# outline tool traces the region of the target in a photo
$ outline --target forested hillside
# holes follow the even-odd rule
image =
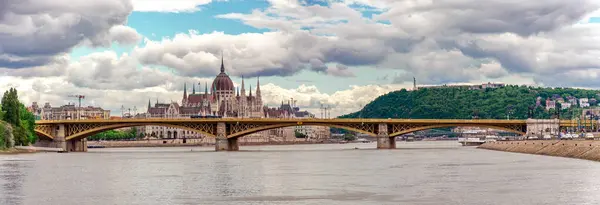
[[[534,118],[549,118],[555,115],[554,108],[548,111],[544,109],[546,98],[556,94],[563,97],[572,96],[579,98],[596,98],[597,91],[591,90],[564,88],[541,88],[522,86],[506,86],[501,88],[491,88],[480,90],[470,90],[466,88],[455,87],[439,88],[421,88],[416,91],[399,90],[381,96],[368,104],[360,111],[342,116],[339,118],[401,118],[424,119],[471,119],[475,117],[482,119],[506,119],[509,113],[511,119],[524,119],[528,118],[529,107],[535,107],[533,111]],[[569,120],[573,114],[577,115],[582,112],[580,108],[571,108],[569,109],[561,109],[560,118]],[[535,108],[537,96],[542,97],[541,105]]]

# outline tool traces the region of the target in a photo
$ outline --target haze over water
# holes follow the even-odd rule
[[[471,147],[462,147],[456,142],[422,142],[398,143],[398,150],[375,150],[375,144],[301,145],[285,146],[244,146],[240,152],[213,152],[214,147],[138,148],[91,149],[89,153],[46,153],[0,156],[0,204],[220,204],[597,204],[600,200],[600,163],[583,160],[482,150]]]

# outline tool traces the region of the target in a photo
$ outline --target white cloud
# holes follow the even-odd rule
[[[182,92],[180,83],[170,83],[160,86],[148,87],[141,89],[122,90],[106,89],[96,89],[78,86],[60,77],[28,78],[5,76],[0,78],[0,88],[7,89],[14,86],[19,92],[19,99],[28,106],[33,102],[44,103],[48,102],[55,107],[69,103],[77,103],[77,99],[67,97],[71,95],[80,94],[86,96],[81,106],[99,106],[112,111],[112,115],[120,115],[120,107],[132,108],[136,107],[138,113],[145,112],[149,99],[153,105],[157,100],[162,103],[174,101],[181,103]],[[285,89],[270,83],[260,86],[264,103],[272,107],[278,107],[282,101],[286,103],[293,98],[298,106],[318,115],[320,104],[331,106],[330,113],[332,117],[356,111],[380,95],[399,89],[407,86],[379,86],[375,85],[361,86],[351,86],[347,89],[338,91],[331,94],[322,93],[314,86],[301,85],[295,89]],[[174,91],[172,87],[176,87],[180,90]]]
[[[55,58],[69,52],[73,47],[83,44],[94,46],[106,46],[115,41],[122,43],[129,43],[133,40],[139,39],[137,32],[133,29],[123,26],[132,9],[131,3],[127,0],[110,0],[96,1],[74,0],[56,0],[52,1],[40,0],[19,1],[15,0],[2,0],[0,4],[0,55],[0,67],[15,68],[24,68],[49,64],[56,60]]]
[[[170,39],[152,42],[148,46],[136,49],[137,55],[144,64],[163,65],[174,68],[185,74],[200,75],[215,75],[213,67],[218,66],[219,50],[225,50],[227,59],[233,65],[227,69],[234,75],[268,75],[290,76],[303,69],[308,69],[336,76],[353,76],[347,69],[339,69],[349,66],[376,66],[383,69],[401,69],[409,76],[417,76],[427,83],[442,83],[471,81],[479,79],[500,79],[513,73],[523,76],[547,75],[561,69],[576,69],[599,68],[597,57],[600,41],[596,36],[600,29],[599,24],[573,25],[600,6],[590,0],[576,0],[577,4],[556,0],[524,3],[514,0],[492,0],[476,3],[470,0],[460,1],[443,0],[435,3],[424,1],[347,1],[340,3],[331,2],[329,7],[315,5],[305,6],[297,1],[282,1],[272,0],[269,8],[253,11],[247,14],[233,13],[218,15],[219,18],[236,19],[254,27],[272,29],[273,32],[233,35],[219,33],[205,34],[182,34]],[[382,12],[371,19],[363,17],[360,11],[349,6],[354,3],[371,6]],[[392,24],[378,23],[374,20],[386,20]],[[340,64],[333,68],[327,64]],[[528,14],[526,18],[518,14]]]
[[[69,94],[89,94],[89,101],[116,111],[122,105],[146,106],[146,98],[161,97],[162,101],[180,100],[182,82],[211,82],[220,63],[221,51],[224,51],[226,71],[234,76],[291,76],[304,69],[338,77],[350,77],[355,75],[349,68],[396,69],[401,73],[394,81],[403,85],[355,86],[329,94],[320,92],[314,85],[302,85],[294,89],[285,89],[269,83],[261,86],[266,103],[277,105],[290,98],[297,100],[299,105],[317,113],[321,103],[333,105],[332,115],[351,112],[380,95],[412,83],[412,76],[416,76],[420,84],[430,84],[496,81],[511,83],[533,83],[552,86],[600,87],[600,57],[600,24],[581,23],[598,14],[598,3],[591,0],[564,1],[560,0],[535,1],[499,0],[447,0],[431,1],[409,0],[349,0],[326,7],[302,4],[295,0],[269,0],[272,6],[245,14],[239,13],[221,14],[217,18],[238,20],[255,27],[270,29],[270,32],[233,35],[216,32],[202,34],[192,31],[157,41],[146,40],[146,44],[135,48],[133,52],[120,56],[113,52],[94,53],[73,62],[66,55],[75,45],[105,46],[115,42],[123,44],[135,44],[141,37],[134,29],[123,25],[131,11],[184,12],[197,11],[210,0],[182,0],[170,1],[134,0],[133,5],[127,0],[85,1],[0,1],[0,42],[0,81],[0,88],[18,86],[24,96],[24,101],[49,101],[54,104],[64,104]],[[371,19],[363,17],[360,9],[379,10]],[[154,65],[175,69],[177,74],[148,67]],[[351,4],[367,5],[375,8],[352,8]]]
[[[176,12],[174,13],[183,12],[194,12],[200,10],[199,6],[208,4],[212,2],[212,0],[167,0],[169,1],[161,0],[132,0],[134,11],[145,12]]]

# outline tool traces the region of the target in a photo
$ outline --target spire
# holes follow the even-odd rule
[[[184,83],[184,88],[183,99],[187,99],[187,87],[186,89],[187,83]]]
[[[241,94],[242,96],[246,96],[245,89],[244,76],[242,76],[241,90]]]
[[[239,97],[240,96],[239,87],[237,87],[237,97]]]
[[[252,89],[250,84],[249,96],[252,96]]]
[[[195,85],[196,84],[192,83],[193,88],[192,93],[193,94],[195,94]]]
[[[205,94],[208,94],[208,89],[207,82],[205,82]]]
[[[222,73],[224,73],[225,70],[224,65],[223,52],[222,50],[221,55],[222,59],[220,71]]]
[[[260,84],[259,77],[257,77],[257,86],[256,91],[256,95],[259,99],[261,97]]]
[[[150,99],[149,97],[148,105],[148,109],[152,108],[151,107],[151,104]]]

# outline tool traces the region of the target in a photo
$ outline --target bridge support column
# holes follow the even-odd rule
[[[64,124],[58,124],[53,132],[55,133],[53,139],[53,146],[57,148],[62,148],[63,151],[68,151],[67,146],[67,144],[65,138],[65,128]]]
[[[81,139],[76,139],[67,141],[67,151],[70,152],[87,152],[87,139],[85,138]]]
[[[379,149],[394,149],[396,148],[396,144],[395,137],[390,137],[388,133],[388,127],[386,123],[382,123],[378,125],[377,145],[378,150]]]
[[[217,125],[217,132],[215,144],[215,151],[238,151],[239,149],[238,138],[227,138],[226,131],[226,127],[225,123],[219,122]]]

